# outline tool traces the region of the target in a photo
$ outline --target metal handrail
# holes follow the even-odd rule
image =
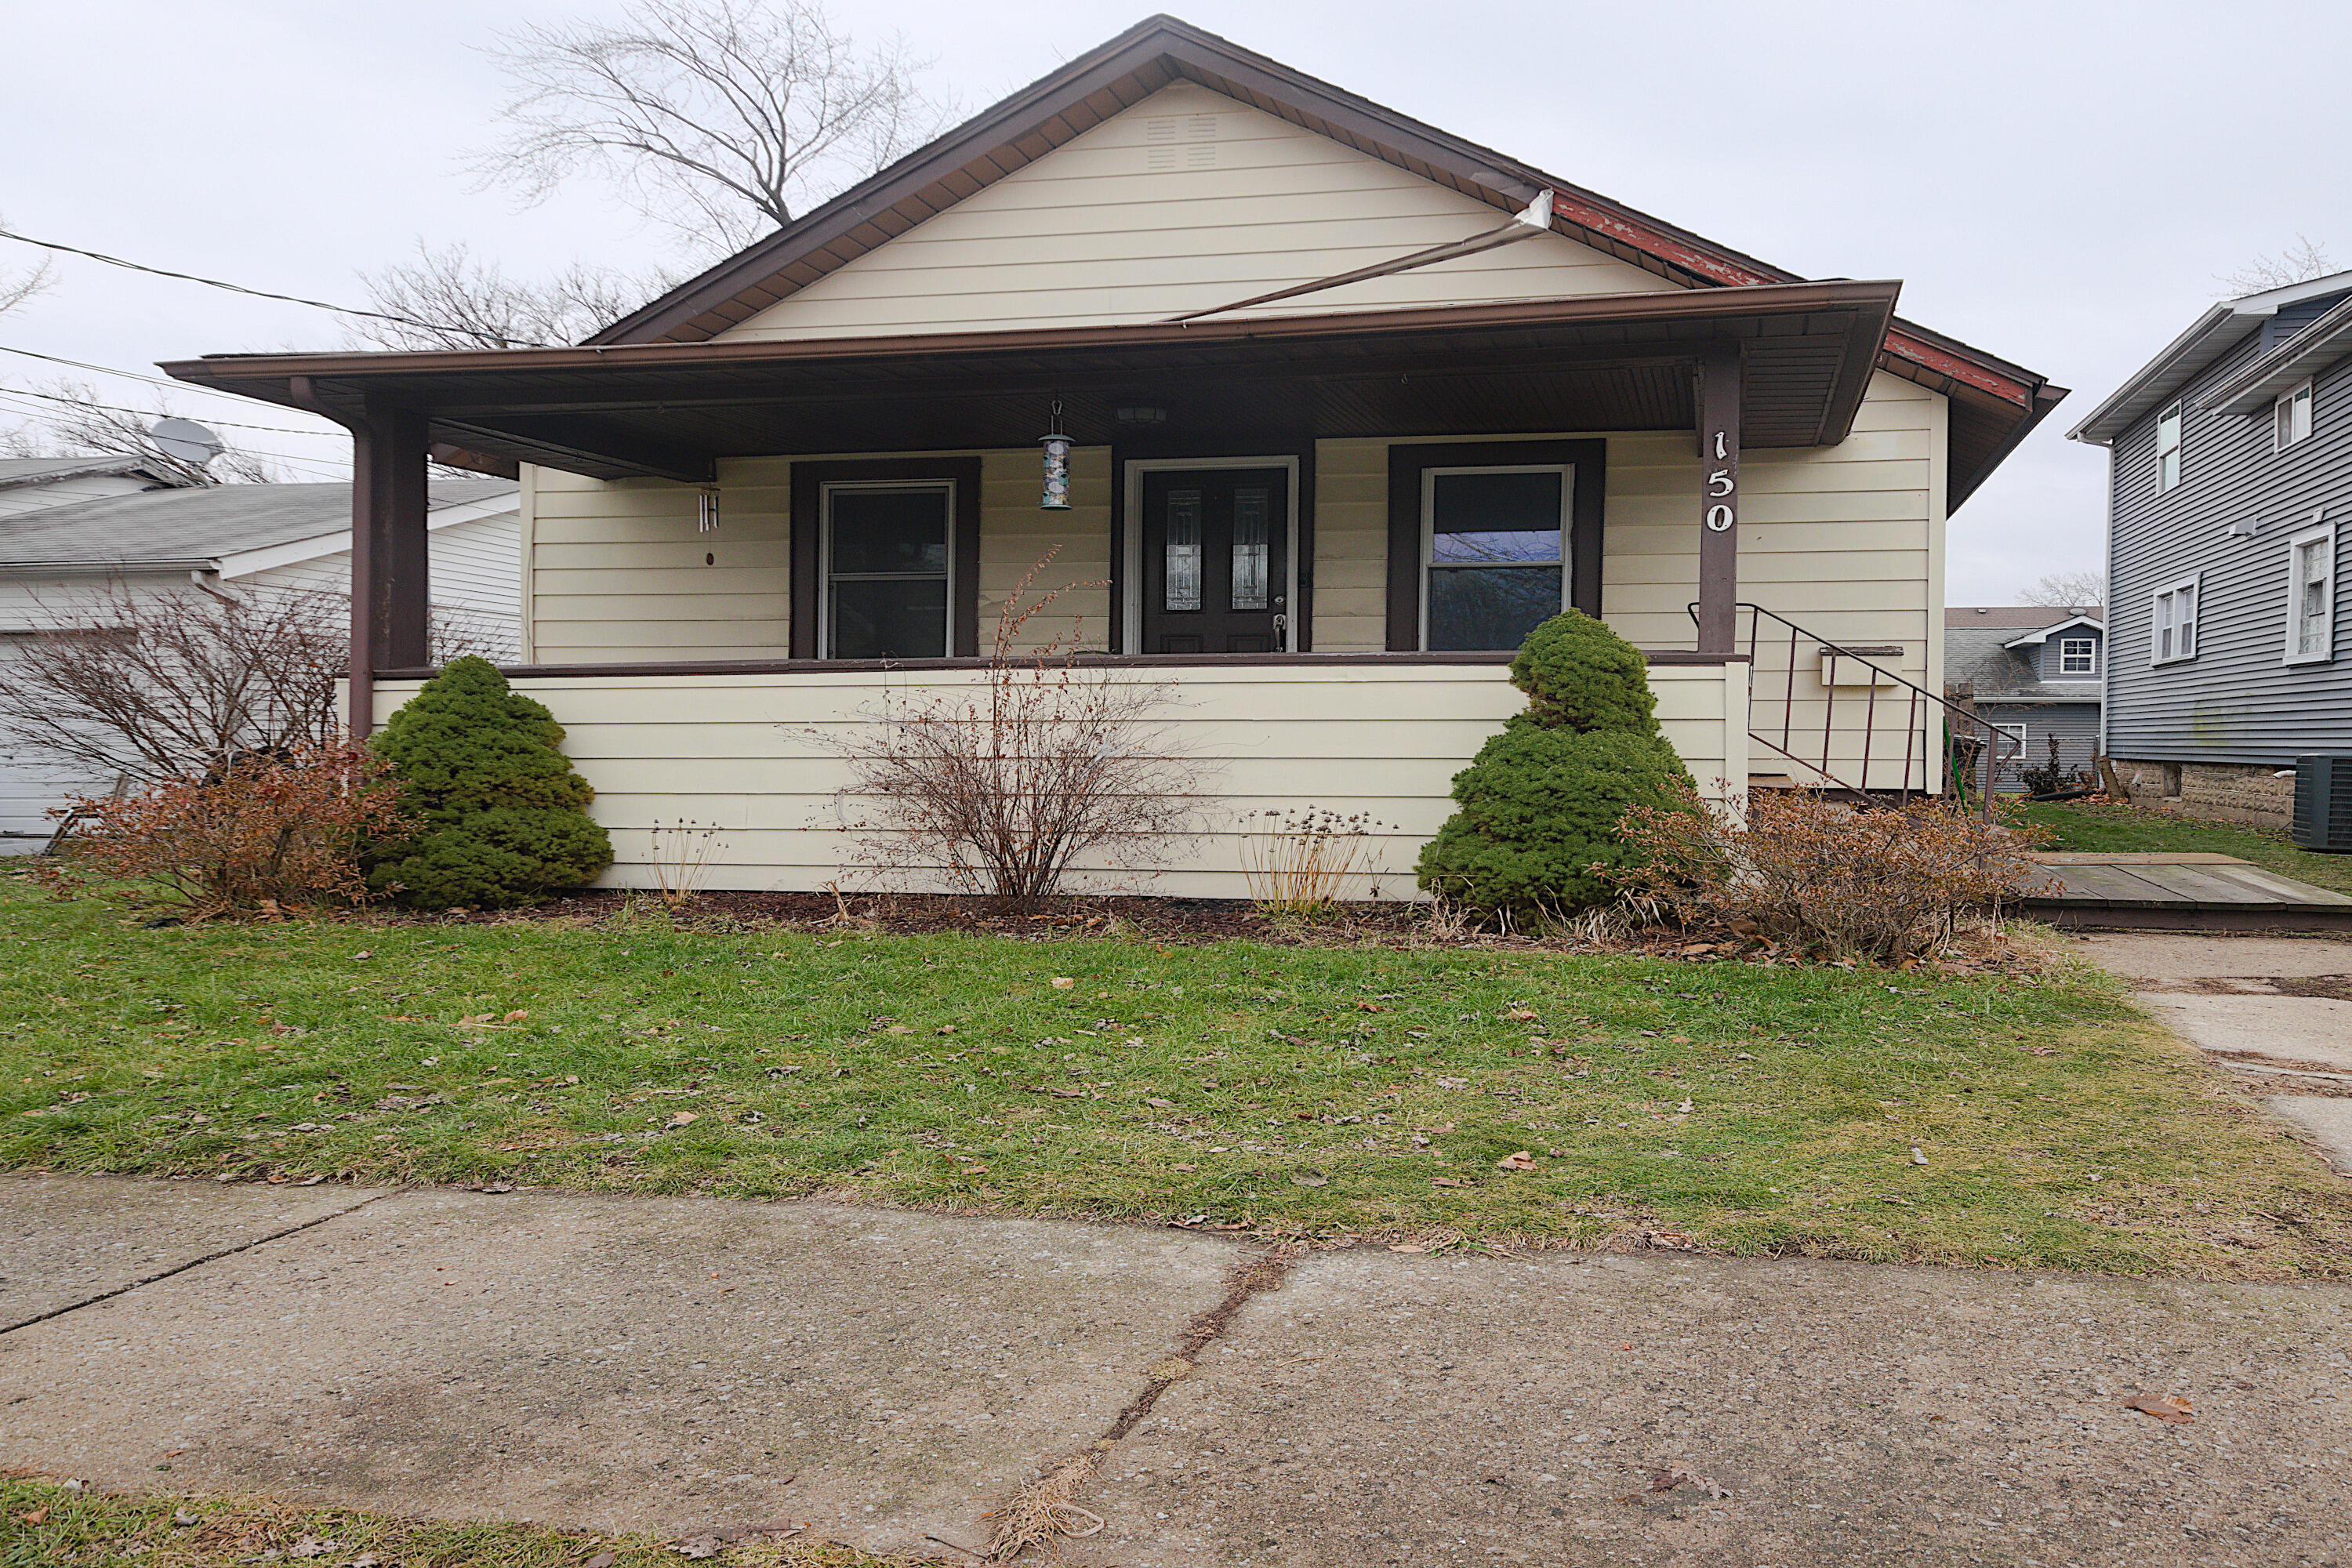
[[[1849,783],[1830,768],[1838,699],[1834,679],[1825,679],[1820,760],[1798,752],[1793,714],[1799,645],[1809,642],[1832,659],[1852,659],[1906,691],[1905,750],[1900,796],[1906,804],[1914,792],[1910,782],[1915,761],[1922,771],[1918,794],[1926,795],[1930,738],[1923,731],[1939,710],[1947,729],[1947,762],[1955,731],[1964,731],[1979,744],[1984,765],[1979,812],[1989,819],[1999,771],[2021,752],[2021,746],[2006,731],[1970,710],[1875,662],[1872,658],[1809,631],[1786,617],[1753,603],[1740,601],[1735,609],[1749,613],[1746,651],[1753,673],[1764,623],[1768,619],[1789,630],[1788,649],[1779,740],[1750,727],[1749,738],[1818,775],[1829,784],[1865,799],[1879,705],[1879,680],[1871,681],[1864,702],[1859,784]],[[1697,626],[1699,605],[1688,604],[1685,611]]]

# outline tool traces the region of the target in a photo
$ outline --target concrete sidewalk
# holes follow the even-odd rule
[[[2352,1177],[2352,942],[2340,937],[2207,936],[2168,932],[2105,934],[2078,938],[2079,951],[2130,984],[2141,1001],[2179,1035],[2204,1051],[2216,1066],[2238,1075],[2274,1112],[2304,1132],[2339,1173]]]
[[[97,1179],[0,1177],[0,1459],[128,1488],[259,1491],[409,1513],[514,1518],[685,1536],[791,1520],[864,1548],[938,1552],[986,1541],[985,1514],[1045,1461],[1114,1430],[1256,1250],[1220,1238],[1132,1227],[938,1216],[816,1204],[237,1187]],[[1081,1501],[1108,1521],[1064,1559],[1091,1564],[1745,1563],[2350,1564],[2341,1502],[2352,1479],[2352,1290],[1649,1257],[1444,1258],[1366,1250],[1310,1256],[1245,1302],[1105,1460]],[[2123,1405],[2133,1393],[2189,1395],[2196,1419],[2170,1426]]]

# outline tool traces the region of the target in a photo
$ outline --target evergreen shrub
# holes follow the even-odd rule
[[[1673,809],[1693,788],[1687,771],[1659,731],[1643,656],[1599,621],[1571,610],[1541,625],[1530,635],[1512,668],[1512,679],[1530,697],[1528,709],[1513,717],[1452,783],[1457,810],[1421,855],[1417,876],[1423,889],[1486,915],[1538,916],[1600,903],[1611,894],[1606,875],[1641,858],[1620,837],[1619,823],[1635,807]]]
[[[415,908],[511,908],[592,879],[613,861],[609,837],[584,812],[593,793],[560,749],[564,732],[544,705],[511,691],[505,678],[488,661],[469,656],[452,662],[396,713],[370,745],[401,781],[404,807],[423,825],[415,837],[371,856],[370,885]]]

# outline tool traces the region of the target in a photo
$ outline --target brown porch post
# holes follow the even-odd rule
[[[1738,485],[1740,427],[1741,359],[1737,342],[1712,343],[1702,355],[1699,375],[1699,424],[1701,488],[1698,575],[1697,647],[1703,653],[1734,652],[1737,639]]]
[[[428,420],[424,415],[371,402],[365,418],[353,424],[352,588],[348,731],[353,740],[365,738],[373,729],[373,681],[377,669],[421,667],[429,661],[425,461]]]

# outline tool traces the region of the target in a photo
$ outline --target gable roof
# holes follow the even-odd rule
[[[1945,625],[1948,629],[1985,628],[2011,631],[2051,627],[2084,613],[2082,606],[2015,605],[2011,606],[1947,606]]]
[[[0,458],[0,489],[55,483],[79,478],[121,475],[141,477],[163,486],[177,486],[184,481],[148,468],[143,458],[121,454],[92,457]]]
[[[2031,656],[2014,640],[2010,628],[1979,624],[1948,630],[1943,656],[1947,689],[1962,688],[1979,703],[2098,704],[2102,687],[2096,678],[2070,680],[2044,680],[2039,677]]]
[[[2044,645],[2051,637],[2079,628],[2104,634],[2105,627],[2100,616],[2087,614],[2075,614],[2053,624],[2030,632],[2006,642],[2001,646],[2011,650]]]
[[[225,485],[175,489],[90,500],[0,521],[0,575],[14,572],[212,569],[226,557],[269,547],[318,540],[321,555],[348,548],[352,489],[347,483]],[[513,500],[520,489],[512,480],[434,480],[430,486],[429,509],[445,513],[464,508],[474,515],[496,515],[498,502]]]
[[[922,148],[587,340],[589,345],[706,342],[1180,79],[1189,80],[1480,201],[1507,216],[1547,190],[1554,192],[1552,230],[1687,289],[1733,288],[1800,282],[1803,279],[1255,54],[1171,16],[1156,15],[988,109]],[[1954,398],[1950,505],[1956,508],[2065,393],[2037,374],[1898,318],[1886,330],[1880,367]]]
[[[2068,431],[2069,439],[2106,446],[2149,412],[2172,401],[2176,395],[2262,329],[2266,321],[2293,307],[2336,294],[2352,293],[2352,270],[2228,300],[2209,308],[2186,330]],[[2242,382],[2344,326],[2346,311],[2340,308],[2327,312],[2232,381]]]

